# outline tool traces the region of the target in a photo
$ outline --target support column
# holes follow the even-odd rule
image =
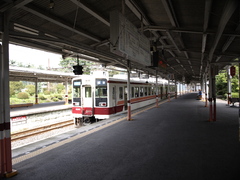
[[[0,66],[0,83],[1,87],[0,92],[0,112],[1,110],[0,117],[0,146],[1,144],[0,151],[0,167],[1,165],[0,170],[1,170],[0,175],[1,177],[6,176],[4,177],[9,177],[13,176],[17,174],[17,171],[13,170],[12,166],[11,135],[10,128],[10,113],[9,92],[9,30],[10,12],[5,12],[3,15],[3,27],[2,40]]]
[[[132,120],[131,115],[131,96],[130,92],[131,94],[130,79],[131,68],[130,65],[130,60],[128,60],[127,75],[128,73],[127,82],[127,93],[128,91],[127,95],[127,99],[128,111],[127,119],[128,121]]]
[[[216,121],[216,100],[215,83],[215,66],[211,65],[210,64],[209,75],[209,121]]]
[[[208,90],[207,85],[208,87],[207,82],[207,75],[206,73],[204,78],[205,82],[205,107],[208,107],[208,98],[207,93],[208,95]]]
[[[38,101],[38,78],[36,78],[35,83],[35,104],[39,104]]]
[[[168,98],[168,102],[170,102],[170,96],[169,87],[170,81],[170,77],[168,75],[168,84],[167,89],[168,95],[167,93]]]
[[[177,83],[175,79],[175,99],[177,99]]]
[[[1,49],[0,47],[1,54],[0,59],[0,91],[0,178],[4,176],[5,172],[5,159],[4,161],[5,156],[4,152],[5,150],[5,146],[4,142],[5,136],[4,129],[5,131],[4,113],[3,108],[4,104],[3,97],[4,96],[3,89],[4,89],[3,82],[4,78],[3,74],[4,70],[3,66],[2,51],[2,46],[0,45]]]
[[[156,71],[156,85],[155,83],[156,91],[156,107],[159,107],[158,100],[158,84],[157,73],[157,69]]]
[[[216,121],[216,84],[215,86],[216,82],[216,77],[215,79],[216,73],[216,66],[214,66],[213,69],[213,73],[212,80],[213,78],[212,83],[212,87],[213,93],[212,91],[213,103],[213,121]]]
[[[182,94],[182,84],[181,82],[179,86],[180,92],[180,97]]]
[[[66,79],[65,84],[65,105],[68,105],[68,79]]]
[[[230,103],[229,99],[231,96],[232,91],[231,82],[231,76],[229,70],[230,72],[230,66],[227,67],[227,73],[226,71],[227,75],[227,96],[228,94],[227,101],[227,105],[231,104]]]

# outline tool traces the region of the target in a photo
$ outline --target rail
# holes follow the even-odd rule
[[[15,133],[14,132],[11,136],[11,140],[14,141],[25,139],[32,136],[38,135],[42,133],[43,133],[57,129],[69,126],[72,126],[73,125],[72,120],[68,120],[63,122],[62,122],[48,125],[32,129],[30,129],[28,130]]]

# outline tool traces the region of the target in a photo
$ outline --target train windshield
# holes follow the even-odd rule
[[[82,85],[81,80],[74,80],[73,83],[73,98],[80,98],[81,96],[81,83]]]
[[[106,98],[107,96],[107,86],[97,86],[96,89],[95,96],[99,98]]]
[[[107,98],[107,83],[106,79],[96,79],[96,87],[95,94],[96,98]]]

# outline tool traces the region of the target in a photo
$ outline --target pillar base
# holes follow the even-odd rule
[[[9,178],[10,178],[18,174],[18,171],[13,169],[12,168],[12,172],[6,173],[5,172],[4,177]]]

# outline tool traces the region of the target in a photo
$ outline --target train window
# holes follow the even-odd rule
[[[131,87],[131,96],[133,99],[134,95],[134,87]]]
[[[151,87],[151,95],[154,95],[154,87]]]
[[[148,95],[151,95],[151,87],[148,87]]]
[[[139,87],[135,87],[135,97],[139,97]]]
[[[123,99],[123,87],[119,87],[119,99]]]
[[[143,97],[144,92],[144,88],[142,87],[140,87],[140,97]]]
[[[95,96],[98,98],[106,98],[107,96],[107,86],[96,86]]]
[[[81,80],[77,80],[73,81],[73,98],[77,98],[81,97]]]
[[[115,99],[115,87],[113,87],[112,92],[112,99]]]
[[[144,95],[147,96],[147,87],[144,87]]]
[[[85,97],[87,98],[91,98],[91,87],[85,87]]]

